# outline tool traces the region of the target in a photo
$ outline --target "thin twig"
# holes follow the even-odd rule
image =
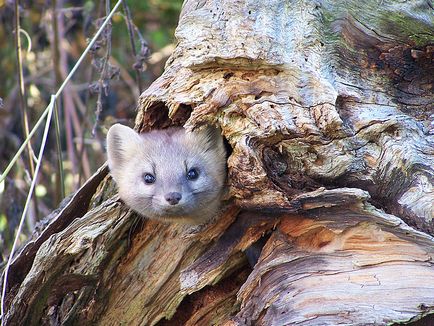
[[[135,41],[134,37],[134,33],[132,25],[132,20],[130,11],[128,6],[125,0],[123,0],[123,9],[125,13],[125,18],[127,25],[128,33],[130,40],[131,45],[133,54],[136,61],[137,61],[137,53]],[[136,82],[139,89],[139,93],[141,93],[143,89],[142,90],[141,72],[139,68],[134,65],[134,67],[136,74]]]
[[[86,130],[90,130],[92,127],[92,125],[87,117],[87,108],[80,97],[76,90],[70,88],[70,94],[74,103],[74,107],[78,109],[72,112],[74,113],[73,119],[76,137],[79,137],[82,141],[78,143],[74,140],[73,142],[81,145],[77,145],[78,149],[78,158],[80,162],[78,169],[78,184],[80,184],[84,173],[84,176],[86,179],[90,177],[91,173],[90,165],[88,156],[85,150],[85,146],[83,146],[85,137],[84,136]],[[76,124],[75,121],[78,121],[77,111],[83,116],[81,123],[77,123],[80,128],[76,128]]]
[[[19,95],[20,105],[22,113],[23,129],[23,133],[26,139],[29,135],[29,125],[27,104],[26,102],[25,93],[24,78],[22,61],[21,38],[20,16],[19,13],[19,1],[15,0],[15,35],[17,63],[18,76],[19,88]],[[27,147],[27,152],[29,164],[30,173],[32,177],[35,175],[35,169],[33,159],[34,153],[30,142],[28,142]],[[35,215],[38,216],[38,208],[37,199],[36,197],[33,199],[34,203]]]
[[[111,37],[112,25],[111,20],[107,25],[105,34],[106,44],[106,51],[105,56],[103,60],[103,65],[101,71],[101,76],[98,82],[98,88],[99,88],[97,101],[96,103],[95,122],[92,131],[92,135],[95,136],[97,127],[100,119],[100,115],[102,111],[102,98],[103,94],[107,95],[109,84],[108,67],[109,69],[109,61],[111,53]],[[110,0],[105,0],[106,8],[106,16],[110,11]]]
[[[55,136],[56,142],[58,165],[58,170],[56,174],[55,182],[56,192],[55,190],[56,198],[56,203],[60,203],[60,202],[65,196],[65,187],[64,176],[63,161],[61,144],[60,133],[60,124],[59,109],[56,100],[56,104],[54,110]],[[55,88],[61,83],[62,75],[60,70],[59,59],[60,56],[59,51],[59,40],[58,19],[57,0],[52,0],[52,18],[53,40],[52,44],[53,52],[53,60],[55,76]]]
[[[73,141],[72,112],[74,108],[73,106],[73,102],[67,91],[63,96],[64,119],[66,138],[66,148],[71,165],[72,175],[74,176],[78,173],[77,158],[75,152],[75,148]],[[73,177],[74,191],[79,186],[75,181]],[[63,66],[66,70],[66,62],[63,62]]]
[[[57,149],[58,167],[58,172],[57,176],[59,184],[58,185],[60,189],[61,200],[66,197],[65,196],[65,181],[63,163],[62,152],[60,134],[60,125],[59,112],[57,104],[57,100],[55,103],[54,114],[55,129],[56,145]],[[61,201],[59,201],[55,204],[57,204]]]
[[[95,69],[93,65],[91,65],[89,70],[88,81],[86,85],[87,92],[85,92],[85,96],[84,103],[85,109],[83,114],[85,118],[85,123],[89,125],[89,119],[86,118],[90,116],[90,105],[88,105],[91,93],[89,90],[89,86],[92,83]],[[85,129],[83,128],[81,135],[81,142],[82,146],[79,153],[79,159],[81,162],[86,154],[85,150],[87,146],[84,146],[85,140]],[[101,1],[98,2],[97,17],[102,16],[104,7]],[[80,165],[79,168],[79,173],[78,182],[81,183],[84,171],[84,166]],[[79,105],[81,100],[74,98],[77,105]],[[90,130],[93,126],[88,126]]]
[[[67,91],[63,93],[60,101],[62,105],[63,111],[63,120],[65,132],[66,142],[66,152],[68,157],[71,164],[71,171],[73,183],[73,190],[78,189],[78,183],[76,177],[78,170],[78,161],[76,153],[76,149],[73,141],[74,135],[72,123],[72,113],[75,109],[69,91],[70,85],[67,86]],[[61,72],[63,77],[67,76],[68,66],[68,55],[66,51],[62,51],[59,55],[59,69]],[[65,24],[63,15],[59,15],[57,18],[57,23],[58,33],[59,39],[64,39],[65,31]]]
[[[74,91],[69,91],[67,95],[71,103],[71,105],[74,109],[69,111],[72,125],[74,132],[75,135],[81,135],[83,132],[83,127],[79,117],[75,108],[77,107],[74,103]],[[84,169],[86,172],[86,178],[90,177],[91,174],[90,169],[86,168],[89,167],[89,161],[88,163],[86,152],[85,154],[78,165],[79,166],[83,165]],[[81,149],[74,145],[74,149],[76,149],[75,155],[77,158]],[[72,140],[73,144],[75,144],[74,139],[73,137]],[[79,182],[77,179],[77,184],[79,184]]]
[[[19,31],[21,33],[25,36],[28,43],[27,46],[27,52],[30,52],[32,48],[32,41],[30,36],[24,29],[20,28]]]

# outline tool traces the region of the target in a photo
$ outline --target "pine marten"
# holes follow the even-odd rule
[[[190,132],[180,127],[174,127],[163,130],[156,130],[140,134],[128,127],[117,124],[111,127],[107,135],[107,142],[108,162],[112,177],[116,181],[119,191],[120,198],[132,209],[145,217],[166,221],[193,224],[202,224],[215,217],[218,213],[226,177],[226,155],[222,137],[218,129],[209,126],[205,130]]]

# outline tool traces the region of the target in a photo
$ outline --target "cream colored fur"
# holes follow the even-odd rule
[[[222,137],[216,128],[210,127],[203,131],[193,132],[188,132],[182,128],[172,128],[164,130],[157,130],[142,134],[138,134],[132,128],[117,124],[111,127],[107,136],[107,144],[108,162],[111,173],[118,186],[120,198],[131,208],[143,216],[154,219],[193,224],[201,224],[216,216],[219,211],[222,193],[226,177],[226,157]],[[165,195],[172,192],[178,192],[183,196],[177,205],[171,205],[165,199]],[[193,167],[199,172],[197,180],[188,180],[187,173]],[[146,184],[143,177],[147,172],[155,176],[155,184]]]

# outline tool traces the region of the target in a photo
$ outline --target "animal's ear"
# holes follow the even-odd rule
[[[125,164],[132,157],[129,157],[138,151],[142,142],[140,135],[130,128],[126,126],[119,124],[114,124],[109,130],[107,134],[107,150],[108,162],[111,173],[115,180],[117,179],[118,172],[122,170],[125,166]]]
[[[204,133],[206,137],[205,138],[207,142],[208,148],[224,154],[225,150],[223,140],[220,129],[213,126],[207,126],[205,130],[200,131]]]

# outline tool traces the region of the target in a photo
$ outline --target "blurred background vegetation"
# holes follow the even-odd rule
[[[106,29],[57,102],[59,115],[60,153],[56,142],[54,123],[52,125],[35,192],[26,221],[24,232],[20,235],[20,244],[24,243],[38,222],[59,206],[63,196],[75,192],[105,161],[105,138],[107,130],[113,123],[120,122],[132,126],[138,97],[163,71],[165,62],[174,48],[174,33],[183,0],[159,0],[137,1],[130,0],[124,2],[112,20],[112,26]],[[104,19],[110,7],[110,1],[69,1],[65,0],[37,1],[0,0],[0,65],[1,69],[0,88],[0,175],[26,137],[26,129],[30,131],[50,100],[50,95],[55,93]],[[0,264],[9,253],[31,181],[35,160],[30,159],[38,153],[43,132],[42,126],[31,140],[31,150],[25,151],[5,180],[0,183]],[[18,36],[21,40],[21,51],[17,50],[17,29],[21,31]],[[64,189],[59,167],[63,164]],[[58,160],[60,154],[62,158],[62,164]]]

